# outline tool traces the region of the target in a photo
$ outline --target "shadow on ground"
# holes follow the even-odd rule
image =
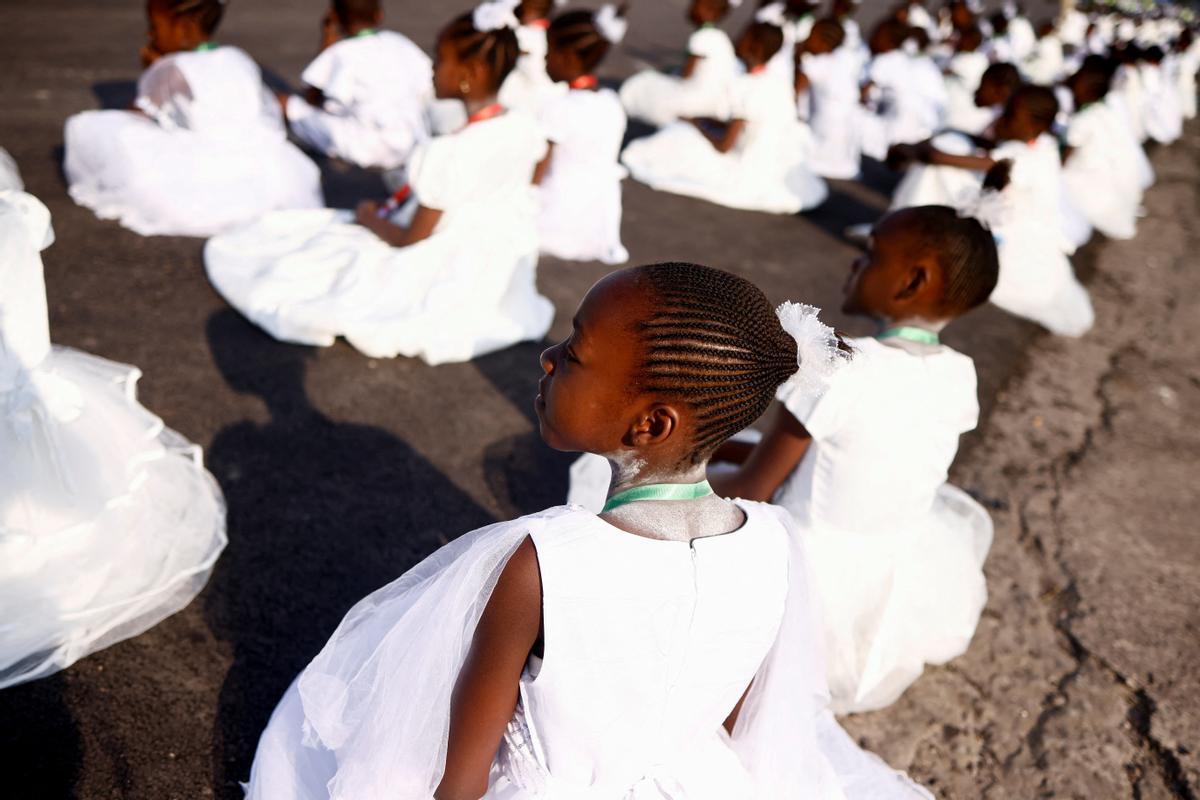
[[[320,649],[350,606],[373,590],[393,580],[448,539],[495,520],[398,437],[378,427],[331,421],[312,405],[304,385],[305,364],[315,351],[274,341],[232,311],[219,311],[208,320],[206,336],[223,379],[237,392],[260,396],[270,416],[266,422],[241,421],[219,432],[207,454],[208,465],[227,494],[230,545],[218,563],[207,594],[206,615],[214,634],[232,645],[233,663],[221,688],[214,737],[213,785],[220,797],[242,798],[236,781],[247,778],[257,740],[280,696],[295,676]]]

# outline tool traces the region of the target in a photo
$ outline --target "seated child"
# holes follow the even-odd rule
[[[515,5],[519,24],[517,34],[520,52],[516,67],[510,72],[499,92],[499,101],[508,108],[537,116],[544,102],[557,94],[554,82],[547,73],[546,63],[548,42],[547,35],[552,7],[562,4],[562,0],[510,0],[510,5]]]
[[[983,173],[1007,161],[996,174],[1003,191],[989,202],[988,220],[999,241],[1000,277],[990,301],[1010,312],[1035,321],[1055,334],[1080,337],[1090,329],[1095,318],[1087,291],[1075,278],[1068,256],[1072,248],[1063,234],[1061,162],[1057,140],[1049,134],[1059,109],[1052,89],[1027,84],[1015,92],[994,127],[996,142],[989,155],[959,155],[943,152],[928,143],[904,150],[906,156],[926,163],[957,167]]]
[[[539,182],[540,210],[538,226],[541,252],[568,260],[597,260],[607,264],[625,263],[629,256],[621,242],[621,179],[626,175],[618,160],[627,120],[615,91],[600,87],[594,71],[613,44],[622,40],[627,23],[614,6],[607,4],[597,11],[574,11],[558,16],[547,31],[548,45],[547,70],[553,80],[568,85],[570,90],[545,102],[540,118],[551,147]]]
[[[859,54],[845,44],[845,35],[840,23],[831,18],[819,20],[814,24],[808,37],[798,45],[795,79],[795,86],[798,97],[807,109],[807,119],[813,135],[813,151],[810,161],[813,171],[825,178],[850,180],[858,176],[861,168],[861,148],[858,133],[858,122],[866,112],[859,103]]]
[[[553,316],[553,305],[536,290],[537,212],[533,176],[548,147],[534,119],[499,105],[495,94],[517,59],[516,19],[505,0],[496,0],[452,21],[439,36],[434,79],[437,97],[462,101],[470,118],[463,130],[422,142],[410,158],[408,197],[403,209],[366,201],[354,212],[328,210],[275,213],[209,241],[205,250],[206,271],[215,287],[238,310],[278,339],[328,347],[338,335],[372,357],[414,356],[433,364],[464,360],[546,334]]]
[[[200,451],[136,401],[139,369],[50,343],[41,251],[53,242],[49,210],[34,197],[16,190],[0,190],[0,419],[0,605],[5,621],[0,626],[0,688],[45,677],[96,651],[139,634],[186,606],[200,592],[226,542],[224,500],[216,483],[203,466]]]
[[[863,116],[862,129],[863,153],[878,160],[884,160],[890,145],[917,142],[927,139],[937,129],[936,121],[930,118],[928,97],[924,94],[916,66],[916,58],[906,50],[906,43],[911,40],[911,28],[896,19],[887,19],[879,24],[869,40],[872,57],[866,69],[862,94],[873,114]]]
[[[242,50],[210,41],[226,6],[219,0],[150,0],[147,5],[149,41],[141,53],[148,68],[139,79],[135,112],[112,110],[82,112],[69,118],[65,127],[65,173],[72,198],[104,219],[114,219],[140,235],[211,235],[276,209],[322,207],[319,168],[288,142],[278,103],[264,87],[258,66]]]
[[[955,53],[946,64],[945,84],[947,105],[944,127],[976,133],[992,120],[986,120],[980,125],[982,108],[975,103],[975,96],[989,64],[987,56],[981,52],[982,34],[976,26],[956,32]]]
[[[1164,54],[1162,48],[1154,46],[1142,50],[1139,68],[1142,88],[1144,128],[1148,138],[1161,144],[1172,144],[1182,136],[1183,113],[1179,100],[1178,89],[1173,76],[1164,67]]]
[[[890,210],[923,205],[959,205],[964,199],[978,196],[983,174],[977,171],[925,163],[908,163],[913,148],[899,144],[890,151],[889,163],[894,166],[906,165],[904,175],[893,194]],[[986,69],[973,96],[973,105],[978,113],[972,121],[961,115],[959,122],[970,122],[972,127],[952,128],[933,137],[928,144],[942,152],[957,155],[981,155],[986,153],[990,128],[1021,83],[1018,70],[1012,64],[993,64]]]
[[[790,535],[788,514],[766,504],[718,499],[704,480],[705,464],[721,442],[761,414],[782,382],[816,383],[835,359],[832,332],[799,307],[786,303],[786,327],[754,285],[725,272],[690,264],[660,264],[614,273],[593,287],[579,306],[569,338],[541,354],[542,377],[534,403],[543,440],[557,450],[604,454],[616,467],[606,509],[600,514],[565,505],[467,533],[359,603],[287,691],[261,737],[248,784],[247,800],[287,798],[571,798],[575,800],[668,797],[692,800],[835,797],[855,800],[932,797],[853,743],[829,713],[803,537]]]
[[[301,76],[308,89],[304,97],[289,94],[282,97],[286,116],[295,136],[317,151],[365,167],[394,168],[406,162],[413,148],[429,136],[429,107],[432,100],[432,62],[419,47],[400,33],[378,29],[383,15],[380,0],[333,0],[324,22],[322,51]]]
[[[1143,193],[1140,162],[1144,155],[1113,107],[1105,102],[1112,74],[1104,58],[1097,56],[1088,56],[1081,67],[1068,81],[1076,109],[1068,124],[1065,136],[1063,177],[1065,190],[1073,206],[1083,214],[1089,224],[1111,238],[1128,239],[1134,236]]]
[[[761,0],[759,8],[755,16],[756,21],[771,23],[781,28],[783,35],[783,43],[779,51],[769,60],[767,68],[783,80],[790,80],[794,72],[795,54],[796,46],[808,39],[815,21],[814,13],[818,5],[808,0]]]
[[[644,70],[626,80],[620,90],[620,98],[629,116],[640,119],[656,127],[664,126],[680,118],[699,117],[728,118],[730,106],[729,89],[737,73],[737,60],[731,40],[717,25],[735,3],[730,0],[691,0],[688,17],[696,29],[689,39],[687,47],[688,59],[679,76],[668,75],[652,70]]]
[[[879,326],[877,336],[851,340],[854,353],[847,367],[833,375],[823,396],[779,392],[782,408],[739,470],[710,477],[719,495],[775,502],[790,510],[812,559],[817,593],[823,610],[828,674],[835,713],[866,711],[890,705],[921,673],[925,664],[943,664],[966,651],[987,599],[982,567],[992,540],[992,524],[984,508],[945,480],[961,435],[978,425],[976,373],[971,359],[938,342],[941,328],[986,301],[998,275],[997,254],[991,235],[977,220],[960,217],[951,208],[932,206],[894,211],[875,226],[866,254],[855,262],[846,290],[844,312],[871,317]]]
[[[705,120],[686,120],[669,125],[651,136],[630,142],[621,158],[633,177],[657,189],[699,198],[734,208],[791,214],[820,205],[828,194],[827,184],[808,167],[811,136],[806,126],[796,118],[792,86],[766,69],[766,64],[782,44],[782,33],[776,25],[754,21],[739,39],[737,52],[748,70],[734,82],[732,90],[732,118],[726,124]]]
[[[1065,61],[1062,42],[1053,23],[1046,23],[1037,31],[1038,37],[1032,54],[1019,64],[1025,79],[1033,84],[1054,85],[1061,77],[1065,68]]]

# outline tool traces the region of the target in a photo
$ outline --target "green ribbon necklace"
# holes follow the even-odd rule
[[[206,41],[193,48],[195,52],[205,52],[217,49],[220,46],[214,42]]]
[[[938,334],[924,329],[908,326],[899,326],[885,330],[876,336],[877,341],[893,338],[898,338],[926,345],[939,345],[940,341]]]
[[[379,31],[377,29],[372,27],[363,29],[354,34],[354,38],[361,38],[373,35]]]
[[[601,513],[607,513],[632,502],[644,500],[691,500],[703,498],[714,494],[713,490],[708,481],[704,480],[698,483],[684,484],[654,484],[635,487],[619,492],[608,499],[603,508]]]

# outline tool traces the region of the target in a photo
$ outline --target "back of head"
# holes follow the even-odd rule
[[[1026,84],[1017,89],[1009,103],[1022,107],[1041,132],[1049,131],[1057,116],[1060,107],[1054,91],[1049,87],[1032,84]]]
[[[1017,67],[1011,63],[999,62],[989,65],[981,77],[981,84],[985,82],[1003,90],[1009,96],[1021,86],[1022,81],[1020,73]]]
[[[783,31],[780,27],[772,23],[759,21],[753,21],[748,26],[742,36],[743,41],[748,44],[755,56],[763,63],[767,62],[782,48],[784,41]]]
[[[696,419],[691,459],[693,465],[705,460],[728,438],[749,426],[769,407],[777,388],[797,372],[797,343],[783,328],[772,306],[758,288],[745,279],[717,269],[689,263],[664,263],[637,268],[648,280],[654,297],[654,312],[638,323],[640,337],[645,345],[645,355],[638,379],[638,390],[658,394],[691,407]]]
[[[873,53],[881,53],[890,51],[899,48],[907,38],[909,34],[909,28],[907,24],[895,18],[889,18],[882,21],[876,28],[870,38],[869,45]]]
[[[845,40],[845,30],[841,23],[833,17],[826,17],[815,22],[809,36],[823,42],[831,52],[841,47]]]
[[[375,25],[381,18],[382,12],[380,0],[333,0],[332,7],[339,24],[343,30],[347,30]]]
[[[467,12],[454,19],[441,33],[440,40],[451,45],[461,61],[478,61],[486,67],[493,84],[490,89],[496,92],[515,66],[520,53],[516,32],[513,28],[504,26],[482,31],[476,28],[474,14]]]
[[[954,209],[944,206],[924,206],[909,209],[918,240],[935,253],[943,274],[943,291],[938,311],[945,320],[953,319],[986,302],[994,289],[998,278],[999,268],[997,249],[992,233],[976,218],[960,216]]]
[[[571,51],[576,55],[585,73],[593,72],[609,51],[612,43],[602,33],[596,22],[596,16],[592,11],[576,10],[564,13],[554,18],[547,30],[548,45],[552,50]]]
[[[1104,98],[1109,92],[1113,75],[1113,71],[1107,58],[1097,55],[1089,55],[1083,62],[1075,75],[1071,77],[1070,85],[1077,97],[1085,98],[1085,102],[1093,102]]]
[[[225,11],[228,0],[156,0],[175,17],[190,18],[194,20],[202,32],[207,36],[211,36],[217,29]]]
[[[974,24],[960,30],[957,45],[959,51],[964,52],[974,52],[982,45],[983,37],[981,30]]]

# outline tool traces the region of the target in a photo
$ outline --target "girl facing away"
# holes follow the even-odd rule
[[[687,18],[695,28],[687,43],[687,59],[679,75],[669,75],[653,70],[644,70],[626,80],[620,90],[620,98],[629,116],[642,120],[656,127],[662,127],[680,118],[699,117],[727,118],[729,110],[729,88],[738,72],[737,59],[731,39],[716,25],[742,0],[691,0]]]
[[[415,44],[401,33],[381,29],[382,11],[380,0],[333,0],[323,19],[321,52],[306,68],[301,77],[307,88],[303,96],[284,94],[280,99],[291,130],[296,137],[314,150],[364,167],[395,168],[405,163],[414,147],[430,136],[429,106],[433,100],[431,59]]]
[[[828,195],[827,185],[808,165],[813,140],[807,126],[796,117],[793,88],[789,81],[768,70],[766,65],[782,44],[782,30],[772,23],[753,21],[738,40],[737,52],[747,71],[736,79],[731,90],[731,117],[725,122],[691,118],[671,124],[650,136],[630,142],[621,158],[633,177],[659,190],[695,197],[730,207],[790,215],[820,205]]]
[[[280,340],[328,347],[339,334],[370,357],[413,356],[434,364],[467,360],[521,341],[544,337],[553,317],[553,305],[537,292],[535,276],[538,247],[534,171],[548,147],[534,119],[501,106],[496,92],[517,59],[516,20],[507,1],[485,3],[451,22],[438,38],[434,79],[437,98],[461,100],[470,118],[459,132],[428,140],[417,147],[407,168],[408,186],[387,203],[363,202],[355,212],[327,210],[277,213],[208,241],[205,251],[206,268],[213,285],[237,310]]]
[[[850,180],[859,176],[861,164],[861,148],[857,124],[866,110],[859,104],[860,92],[861,55],[857,50],[847,45],[844,29],[834,18],[820,19],[813,25],[808,37],[796,45],[794,83],[799,105],[803,108],[813,135],[813,151],[811,162],[813,170],[825,178]]]
[[[1075,278],[1068,255],[1074,249],[1063,234],[1062,171],[1058,142],[1050,133],[1059,109],[1053,91],[1045,87],[1024,84],[1013,95],[993,127],[995,141],[986,154],[959,155],[942,151],[928,142],[894,151],[893,156],[935,165],[956,167],[987,174],[1000,193],[988,193],[985,213],[999,242],[1000,276],[990,301],[1013,314],[1030,319],[1059,335],[1078,337],[1089,331],[1095,318],[1088,292]]]
[[[139,369],[51,343],[41,253],[54,239],[49,210],[34,197],[18,190],[0,188],[0,351],[0,529],[0,603],[6,622],[0,626],[0,688],[45,677],[96,651],[139,634],[186,606],[201,590],[226,543],[225,503],[219,487],[204,467],[200,451],[137,401]]]
[[[551,22],[551,12],[557,6],[563,5],[563,0],[509,0],[509,5],[514,6],[519,24],[516,30],[520,53],[516,66],[506,78],[499,92],[499,99],[506,107],[534,115],[539,113],[544,102],[555,94],[554,82],[548,74],[546,65],[548,42],[547,32]]]
[[[712,477],[713,487],[723,496],[775,501],[790,511],[809,550],[822,607],[829,680],[836,713],[874,710],[891,704],[921,673],[925,663],[942,664],[966,651],[986,600],[986,584],[981,569],[992,539],[992,524],[984,508],[945,480],[961,435],[977,425],[976,373],[972,360],[939,342],[940,330],[986,300],[997,280],[998,260],[991,234],[981,224],[946,207],[928,206],[893,212],[875,226],[865,254],[855,262],[845,290],[845,312],[869,317],[877,323],[878,334],[850,341],[855,355],[819,398],[780,391],[781,405],[759,444],[747,456],[741,447],[728,446],[730,460],[745,462],[737,471]]]
[[[64,170],[72,198],[104,219],[115,219],[138,234],[209,236],[277,209],[321,207],[320,170],[288,141],[277,101],[263,85],[261,73],[254,61],[239,48],[218,45],[212,38],[225,10],[226,0],[148,0],[146,5],[149,28],[141,58],[147,68],[138,81],[136,110],[85,111],[70,117],[66,124]]]
[[[595,71],[613,44],[622,40],[627,26],[622,9],[607,4],[596,11],[571,11],[557,17],[547,30],[548,50],[546,67],[552,80],[569,88],[545,103],[539,117],[550,148],[539,174],[540,210],[538,224],[541,252],[561,258],[575,260],[597,260],[607,264],[622,264],[630,257],[621,242],[622,197],[621,182],[627,172],[617,163],[628,119],[615,92],[600,86]]]
[[[807,309],[788,304],[778,318],[760,291],[736,275],[692,264],[660,264],[613,273],[592,288],[579,307],[570,338],[541,354],[543,374],[535,404],[542,436],[553,449],[599,453],[614,465],[608,504],[600,515],[568,505],[467,533],[358,605],[286,693],[260,741],[248,789],[248,798],[381,798],[607,800],[638,797],[683,800],[808,797],[884,800],[930,796],[853,743],[824,707],[825,688],[802,538],[789,535],[787,514],[763,503],[720,500],[704,481],[706,463],[717,446],[764,411],[779,384],[790,381],[813,386],[838,362],[835,335]],[[781,318],[804,339],[800,343],[786,332]]]

